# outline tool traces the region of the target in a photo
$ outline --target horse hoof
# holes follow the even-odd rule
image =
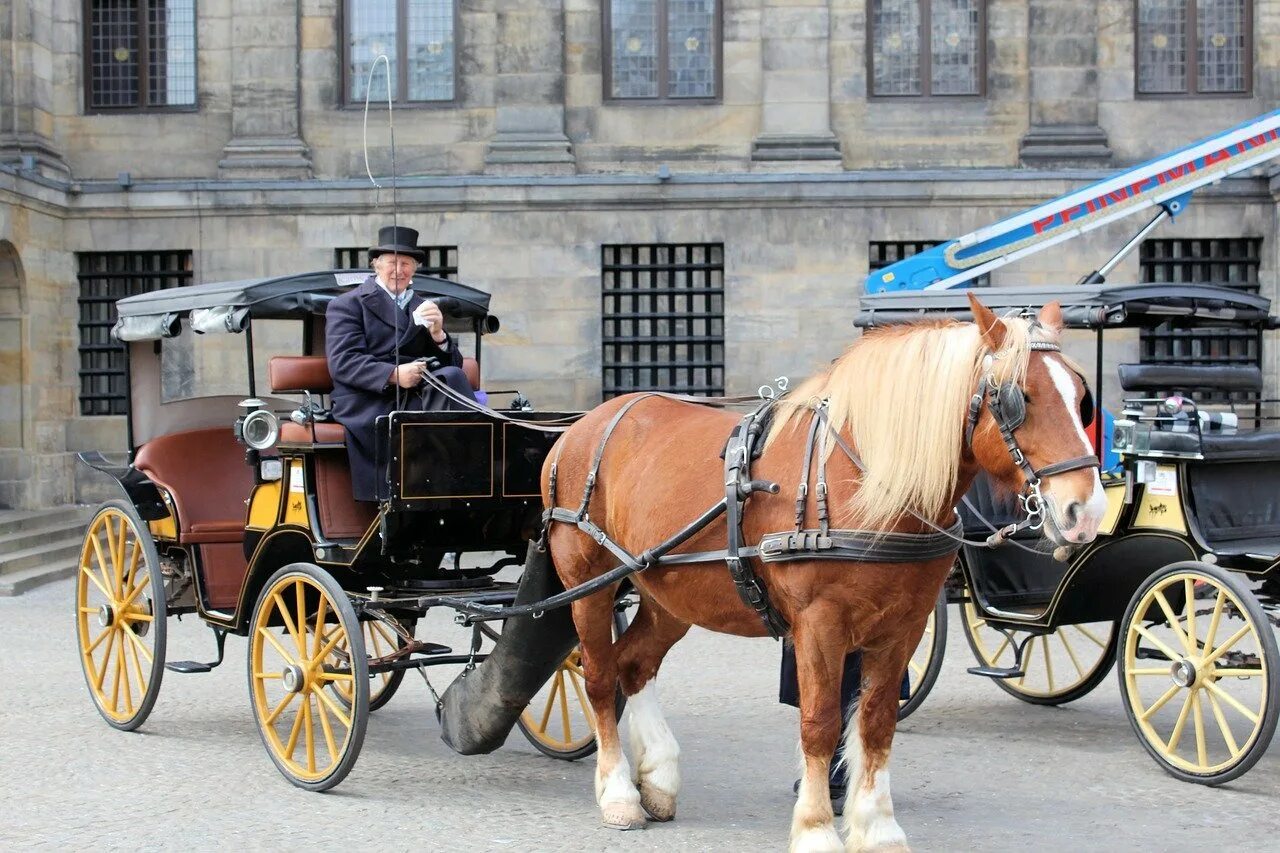
[[[676,813],[676,796],[654,788],[647,787],[642,785],[640,790],[641,806],[654,821],[664,822],[672,820]]]
[[[794,837],[790,845],[790,853],[844,853],[845,848],[833,826],[829,824],[824,826],[812,827],[803,831]]]
[[[615,803],[606,804],[601,807],[603,825],[607,828],[624,831],[644,828],[646,822],[645,814],[638,804],[630,803]]]

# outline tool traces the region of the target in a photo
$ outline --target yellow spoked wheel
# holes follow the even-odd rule
[[[964,604],[965,634],[974,655],[982,666],[1012,668],[1015,662],[1015,644],[1025,643],[1022,663],[1024,676],[992,680],[999,687],[1020,700],[1033,704],[1058,705],[1079,699],[1094,689],[1107,675],[1114,659],[1117,640],[1116,623],[1108,622],[1064,625],[1049,633],[1011,630],[1008,636],[988,624],[971,601]]]
[[[1149,754],[1170,774],[1182,780],[1211,785],[1225,783],[1247,772],[1263,754],[1272,740],[1280,710],[1276,695],[1280,689],[1276,639],[1266,615],[1254,596],[1237,577],[1216,566],[1192,561],[1169,565],[1150,576],[1133,596],[1124,618],[1125,638],[1119,665],[1120,688],[1131,724]]]
[[[576,760],[593,754],[597,749],[594,713],[587,696],[580,649],[575,647],[548,682],[533,698],[516,724],[532,745],[545,755],[561,760]],[[625,630],[629,621],[623,612],[615,611],[615,638]],[[621,689],[617,692],[616,713],[621,716],[625,703]]]
[[[899,700],[898,720],[903,720],[919,707],[933,687],[939,675],[944,657],[947,631],[947,604],[945,586],[940,592],[938,600],[926,624],[924,633],[908,664],[906,677],[908,684],[908,698]]]
[[[159,691],[164,670],[166,635],[166,604],[157,551],[149,533],[131,505],[123,501],[109,501],[100,508],[88,526],[80,556],[76,582],[76,620],[81,664],[94,705],[109,725],[129,732],[140,726],[151,712]]]
[[[393,627],[375,619],[371,619],[361,622],[367,659],[384,657],[405,645],[405,641]],[[405,676],[405,670],[396,670],[388,672],[370,673],[369,712],[376,711],[388,703],[398,690]],[[338,681],[330,685],[333,692],[345,706],[350,706],[352,700],[350,682]],[[345,644],[340,644],[335,650],[331,663],[338,665],[345,661],[349,651]],[[402,623],[411,636],[416,625],[416,620],[407,620]],[[336,630],[336,626],[330,626],[330,630]]]
[[[258,599],[250,624],[249,679],[251,702],[262,740],[272,761],[290,782],[309,791],[324,791],[340,783],[358,758],[366,729],[370,689],[362,629],[348,597],[331,575],[312,564],[298,563],[281,568],[266,583]],[[346,703],[335,697],[333,685],[344,684],[349,699]]]

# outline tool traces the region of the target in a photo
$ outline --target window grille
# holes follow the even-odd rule
[[[418,269],[419,274],[457,280],[458,266],[458,246],[420,246],[420,250],[426,253],[426,260]],[[343,247],[334,249],[334,269],[371,270],[367,248],[359,247]]]
[[[1155,239],[1143,241],[1140,248],[1140,278],[1143,283],[1198,283],[1230,286],[1252,293],[1258,293],[1262,238],[1225,238],[1221,239]],[[1140,331],[1140,360],[1144,363],[1204,365],[1209,364],[1235,364],[1261,366],[1261,331],[1245,329],[1215,328],[1177,329],[1163,323],[1154,329]],[[1257,395],[1196,395],[1211,401],[1251,399]]]
[[[132,110],[172,107],[193,107],[196,102],[196,33],[195,0],[85,0],[85,58],[86,104],[91,111]]]
[[[1253,42],[1251,4],[1245,0],[1137,0],[1136,48],[1137,92],[1142,95],[1208,95],[1249,93],[1251,87]]]
[[[722,72],[721,49],[721,13],[719,0],[609,0],[604,4],[605,90],[608,97],[616,99],[662,101],[717,98],[719,94],[719,83]]]
[[[349,103],[364,104],[367,94],[373,102],[386,103],[388,79],[391,87],[390,99],[398,103],[452,102],[456,100],[458,5],[454,0],[349,0],[345,5],[345,46],[346,90]],[[379,66],[370,81],[369,72],[378,57],[386,54],[390,69]]]
[[[984,90],[986,25],[985,4],[979,0],[871,0],[868,18],[868,54],[870,95],[880,97],[951,96],[981,96]]]
[[[924,241],[870,241],[868,251],[870,273],[938,245],[943,241],[928,240]],[[967,287],[986,287],[990,285],[990,273],[984,273],[969,282]]]
[[[80,361],[80,414],[86,416],[118,415],[127,413],[128,393],[124,346],[111,337],[110,332],[117,319],[115,301],[126,296],[190,284],[192,277],[192,253],[189,249],[156,252],[103,252],[78,254]]]
[[[655,390],[714,396],[724,394],[724,248],[722,243],[606,245],[602,246],[603,347],[603,396],[607,399],[630,391]]]

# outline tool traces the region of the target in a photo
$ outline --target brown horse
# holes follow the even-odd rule
[[[1079,415],[1085,389],[1077,371],[1054,347],[1062,326],[1059,306],[1044,307],[1037,320],[997,317],[971,297],[976,323],[922,323],[867,332],[824,372],[804,382],[784,398],[752,475],[781,484],[780,494],[756,494],[747,502],[742,527],[746,544],[793,527],[800,471],[809,437],[811,405],[825,399],[828,424],[863,459],[867,473],[860,473],[834,439],[826,443],[832,526],[902,532],[930,532],[918,516],[944,527],[954,523],[954,506],[981,468],[1014,492],[1027,486],[985,398],[970,433],[970,402],[984,380],[1020,392],[1026,416],[1014,433],[1017,445],[1035,471],[1092,453]],[[850,720],[844,756],[850,763],[847,850],[905,849],[905,837],[894,817],[887,774],[900,682],[954,558],[952,554],[917,562],[802,561],[754,564],[777,610],[790,625],[799,675],[803,776],[790,833],[792,850],[845,850],[835,829],[827,779],[841,727],[839,691],[843,660],[851,649],[862,649],[864,685],[856,720]],[[747,638],[767,635],[763,622],[740,598],[723,562],[651,567],[633,577],[641,601],[634,621],[615,644],[609,588],[572,604],[599,741],[595,791],[605,825],[625,829],[674,817],[679,784],[678,745],[660,713],[653,680],[667,651],[694,625]],[[590,519],[635,555],[672,535],[725,495],[722,447],[739,417],[731,412],[653,396],[631,406],[609,437],[588,506]],[[1045,530],[1059,545],[1092,541],[1106,506],[1096,469],[1076,467],[1044,478]],[[606,426],[631,397],[621,397],[597,407],[559,440],[556,491],[561,506],[576,508]],[[567,587],[585,582],[619,564],[605,547],[570,524],[553,524],[548,539],[556,570]],[[680,553],[724,549],[727,528],[722,518],[680,547]],[[627,697],[634,770],[621,749],[614,703],[618,684]],[[543,470],[543,501],[550,503],[550,460]],[[806,516],[814,518],[815,498],[810,492]]]

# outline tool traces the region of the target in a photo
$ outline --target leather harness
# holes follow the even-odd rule
[[[563,443],[559,444],[549,474],[550,507],[543,515],[543,545],[551,522],[573,524],[622,561],[616,569],[556,597],[556,605],[569,602],[652,566],[724,561],[742,601],[757,614],[771,636],[778,639],[789,631],[789,625],[770,600],[766,587],[751,563],[753,556],[766,563],[806,560],[834,560],[876,562],[920,562],[953,554],[962,543],[992,548],[1020,528],[1038,529],[1043,523],[1044,504],[1039,485],[1045,477],[1099,465],[1096,456],[1082,456],[1034,469],[1019,446],[1015,434],[1027,417],[1023,389],[1011,382],[995,383],[990,368],[993,356],[987,355],[983,376],[969,406],[965,440],[969,446],[984,404],[989,408],[1013,459],[1027,477],[1027,488],[1021,499],[1027,519],[998,531],[982,543],[963,539],[960,518],[946,529],[910,511],[933,532],[909,533],[830,528],[825,461],[828,435],[859,471],[866,472],[865,464],[839,434],[830,428],[825,402],[810,408],[812,414],[797,495],[793,530],[763,535],[758,546],[745,545],[741,525],[747,499],[755,492],[779,493],[778,484],[751,478],[751,461],[759,456],[758,446],[773,400],[767,400],[742,418],[729,435],[724,450],[725,497],[666,541],[637,555],[631,554],[590,519],[589,506],[607,443],[624,416],[640,401],[652,397],[698,401],[690,397],[653,392],[635,397],[617,411],[607,425],[594,454],[577,510],[556,507],[557,471]],[[726,548],[720,551],[668,554],[723,514],[726,518],[727,534]],[[818,460],[814,490],[818,527],[804,527],[814,453]],[[1031,342],[1033,351],[1060,351],[1058,345],[1046,342]]]

